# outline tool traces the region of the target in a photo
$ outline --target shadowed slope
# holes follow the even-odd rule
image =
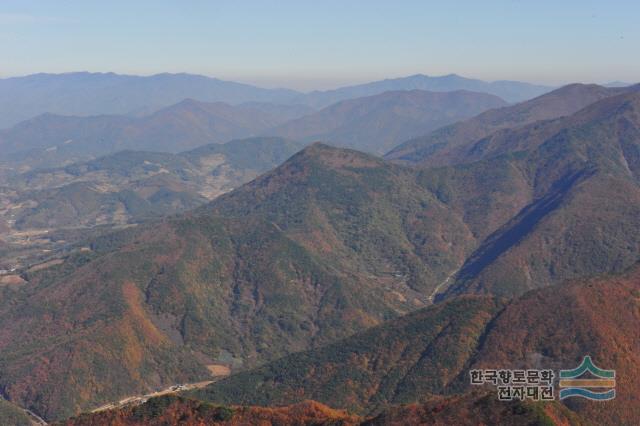
[[[499,165],[506,158],[511,166],[521,170],[530,188],[530,201],[525,201],[516,215],[490,235],[466,261],[449,293],[488,292],[495,294],[508,294],[570,278],[588,277],[600,273],[622,271],[638,260],[640,241],[635,230],[640,224],[640,190],[638,178],[640,143],[640,94],[632,93],[604,99],[569,117],[537,125],[539,131],[529,134],[526,129],[509,131],[518,137],[505,136],[504,140],[518,140],[518,145],[504,144],[480,163]],[[459,171],[469,166],[458,166]]]

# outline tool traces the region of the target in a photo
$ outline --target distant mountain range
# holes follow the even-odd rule
[[[0,79],[0,128],[9,127],[17,123],[44,113],[84,116],[92,115],[135,114],[141,112],[150,113],[189,98],[195,99],[205,102],[221,102],[235,104],[250,102],[287,103],[299,95],[297,92],[284,89],[264,89],[249,85],[226,81],[198,75],[184,74],[160,74],[149,76],[120,75],[112,73],[99,73],[77,72],[61,74],[36,74],[23,77]]]
[[[135,117],[120,115],[107,115],[84,117],[44,114],[5,130],[0,130],[0,148],[4,153],[0,163],[15,170],[60,166],[123,150],[138,150],[175,153],[210,143],[222,143],[235,139],[259,135],[276,136],[307,142],[323,140],[338,146],[353,147],[381,155],[399,143],[411,137],[424,134],[436,128],[505,104],[502,100],[492,95],[462,91],[438,93],[417,91],[393,92],[342,102],[316,113],[311,108],[297,105],[289,106],[254,102],[234,106],[223,103],[206,103],[193,100],[185,100],[147,116]]]
[[[507,105],[502,99],[488,94],[464,91],[430,92],[418,90],[384,92],[380,94],[342,101],[316,112],[288,122],[273,129],[268,133],[296,140],[309,142],[323,141],[335,146],[351,148],[380,155],[406,140],[424,134],[443,126],[475,115],[486,110]]]
[[[633,83],[624,82],[620,81],[611,81],[613,82],[609,82],[602,85],[605,87],[625,87],[633,85]]]
[[[451,74],[443,76],[430,76],[419,74],[411,76],[384,80],[330,90],[313,92],[294,98],[294,102],[302,103],[317,108],[322,108],[340,101],[360,97],[370,96],[388,91],[407,90],[422,90],[440,92],[463,90],[492,94],[510,102],[518,102],[538,96],[553,89],[552,87],[512,81],[504,81],[486,82],[481,80],[465,78],[455,74]]]
[[[56,167],[124,150],[137,150],[176,153],[211,143],[223,143],[235,139],[255,136],[279,124],[309,112],[306,108],[259,104],[233,106],[222,103],[205,103],[192,100],[186,100],[145,117],[111,116],[75,117],[46,114],[21,123],[9,129],[0,131],[0,149],[4,152],[0,162],[19,170],[48,167]]]
[[[112,115],[146,115],[189,98],[204,102],[220,102],[236,105],[249,102],[294,105],[305,105],[319,109],[343,100],[374,95],[388,91],[409,90],[447,91],[466,90],[493,94],[511,102],[526,100],[550,90],[552,88],[517,82],[502,81],[489,83],[453,75],[434,77],[418,75],[305,94],[285,89],[268,89],[191,74],[159,74],[151,76],[138,76],[98,73],[77,72],[62,74],[42,74],[0,79],[0,128],[8,128],[22,121],[33,118],[44,113],[79,116]]]

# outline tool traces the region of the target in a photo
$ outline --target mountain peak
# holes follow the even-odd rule
[[[550,94],[567,94],[573,92],[585,91],[594,90],[607,90],[607,88],[596,84],[590,83],[572,83],[563,86],[549,93]]]
[[[367,167],[372,167],[380,165],[383,161],[375,156],[351,149],[343,148],[339,148],[320,141],[316,141],[304,149],[298,154],[292,157],[289,161],[295,161],[298,156],[309,159],[313,159],[320,162],[325,165],[339,168],[347,166]]]
[[[159,110],[156,114],[163,111],[182,110],[193,111],[206,109],[207,106],[211,107],[215,105],[224,106],[228,106],[230,105],[223,102],[205,102],[199,101],[193,98],[185,98],[185,99],[175,104]]]
[[[570,101],[582,96],[587,97],[586,103],[594,96],[599,98],[603,98],[625,93],[629,93],[640,90],[640,84],[623,87],[606,87],[601,85],[590,83],[573,83],[561,87],[543,95],[537,98],[538,99],[552,98],[553,97]]]

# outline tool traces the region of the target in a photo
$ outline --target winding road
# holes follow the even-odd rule
[[[28,409],[22,408],[25,413],[31,418],[33,423],[39,425],[47,426],[48,424],[46,421],[30,410]]]
[[[447,285],[452,278],[459,272],[460,268],[458,268],[449,274],[446,279],[436,286],[434,290],[431,294],[427,299],[427,300],[433,304],[435,296],[439,293],[440,289]]]
[[[93,413],[117,408],[121,408],[130,405],[137,405],[145,402],[151,398],[169,394],[171,394],[188,390],[203,388],[214,381],[212,380],[198,382],[178,385],[174,385],[159,391],[143,395],[135,395],[124,398],[115,403],[111,403],[103,405],[91,411]]]

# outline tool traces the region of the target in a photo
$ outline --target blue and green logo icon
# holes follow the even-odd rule
[[[559,383],[560,391],[559,396],[561,400],[567,398],[575,396],[598,401],[604,401],[614,399],[616,394],[615,391],[616,382],[615,377],[615,370],[604,370],[596,366],[593,362],[590,356],[585,356],[582,362],[577,368],[570,370],[561,370]],[[588,372],[594,378],[579,378]]]

